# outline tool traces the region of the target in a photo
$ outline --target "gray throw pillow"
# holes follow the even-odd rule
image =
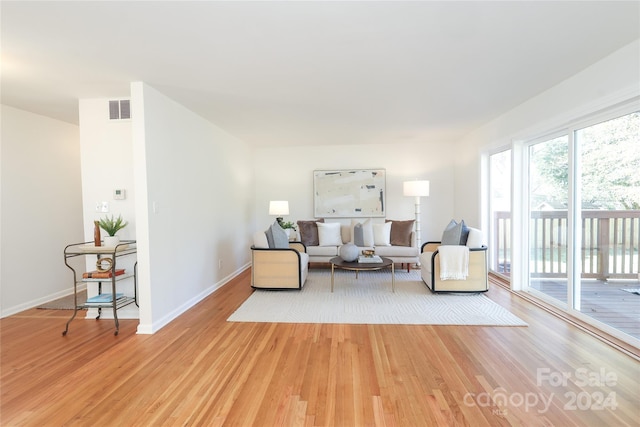
[[[265,231],[265,233],[267,240],[268,246],[269,248],[273,248],[275,247],[274,242],[271,226]]]
[[[276,220],[270,227],[270,229],[272,236],[274,248],[289,248],[289,240],[287,235],[283,228],[279,225]]]
[[[360,222],[353,227],[354,238],[353,241],[355,245],[359,247],[363,247],[365,246],[364,241],[364,233],[363,226]]]
[[[463,220],[459,224],[455,220],[451,220],[444,230],[441,242],[442,245],[465,245],[468,237],[469,231]]]

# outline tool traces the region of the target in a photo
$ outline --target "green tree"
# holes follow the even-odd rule
[[[585,128],[577,132],[577,140],[582,152],[582,200],[607,209],[640,209],[640,113],[634,113]]]
[[[536,168],[530,172],[531,190],[532,195],[538,195],[537,203],[546,202],[558,207],[566,207],[568,196],[569,175],[568,168],[568,138],[564,136],[556,138],[532,146],[530,152],[531,160],[530,164]]]
[[[584,208],[623,209],[640,210],[640,111],[581,129],[576,132],[577,147],[581,154],[582,186],[582,200]],[[533,194],[544,194],[548,202],[567,201],[569,183],[568,152],[569,147],[568,138],[566,136],[534,145],[531,150],[531,156],[535,160],[536,170],[532,175]]]

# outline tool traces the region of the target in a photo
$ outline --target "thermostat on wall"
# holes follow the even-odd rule
[[[122,189],[115,189],[113,194],[113,198],[116,200],[124,200],[126,197],[126,190]]]

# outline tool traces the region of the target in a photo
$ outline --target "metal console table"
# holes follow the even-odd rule
[[[119,323],[117,314],[117,310],[130,304],[135,303],[138,307],[137,294],[137,259],[134,264],[133,273],[116,275],[116,266],[118,258],[130,255],[135,255],[137,252],[136,240],[123,240],[116,247],[95,246],[94,242],[88,242],[71,244],[65,247],[64,252],[64,261],[66,266],[73,272],[74,288],[74,311],[70,319],[67,321],[65,329],[62,333],[63,337],[67,334],[71,321],[76,317],[78,310],[89,308],[98,308],[98,314],[96,320],[100,318],[102,313],[102,308],[112,308],[115,326],[114,335],[118,335],[119,329]],[[71,258],[89,255],[95,255],[98,261],[107,258],[111,258],[110,265],[107,271],[111,271],[111,277],[107,278],[82,278],[78,280],[77,271],[67,262]],[[98,294],[102,294],[102,282],[111,283],[111,290],[112,300],[109,302],[94,304],[78,304],[77,291],[78,283],[91,282],[98,283]],[[128,297],[116,298],[116,282],[129,278],[133,278],[134,282],[134,298]]]

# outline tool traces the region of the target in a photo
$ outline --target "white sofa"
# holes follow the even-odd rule
[[[407,269],[410,270],[410,265],[418,262],[419,256],[419,249],[417,246],[415,232],[411,231],[410,236],[411,246],[389,245],[382,245],[358,246],[359,251],[366,249],[373,249],[377,255],[391,259],[394,263],[407,264]],[[352,242],[351,232],[353,228],[352,220],[342,220],[340,223],[340,229],[341,241],[331,245],[313,245],[305,244],[306,248],[306,252],[309,256],[309,261],[313,263],[328,263],[330,259],[339,255],[340,247],[344,244]],[[379,221],[384,224],[384,218]],[[344,223],[349,221],[349,224]]]

